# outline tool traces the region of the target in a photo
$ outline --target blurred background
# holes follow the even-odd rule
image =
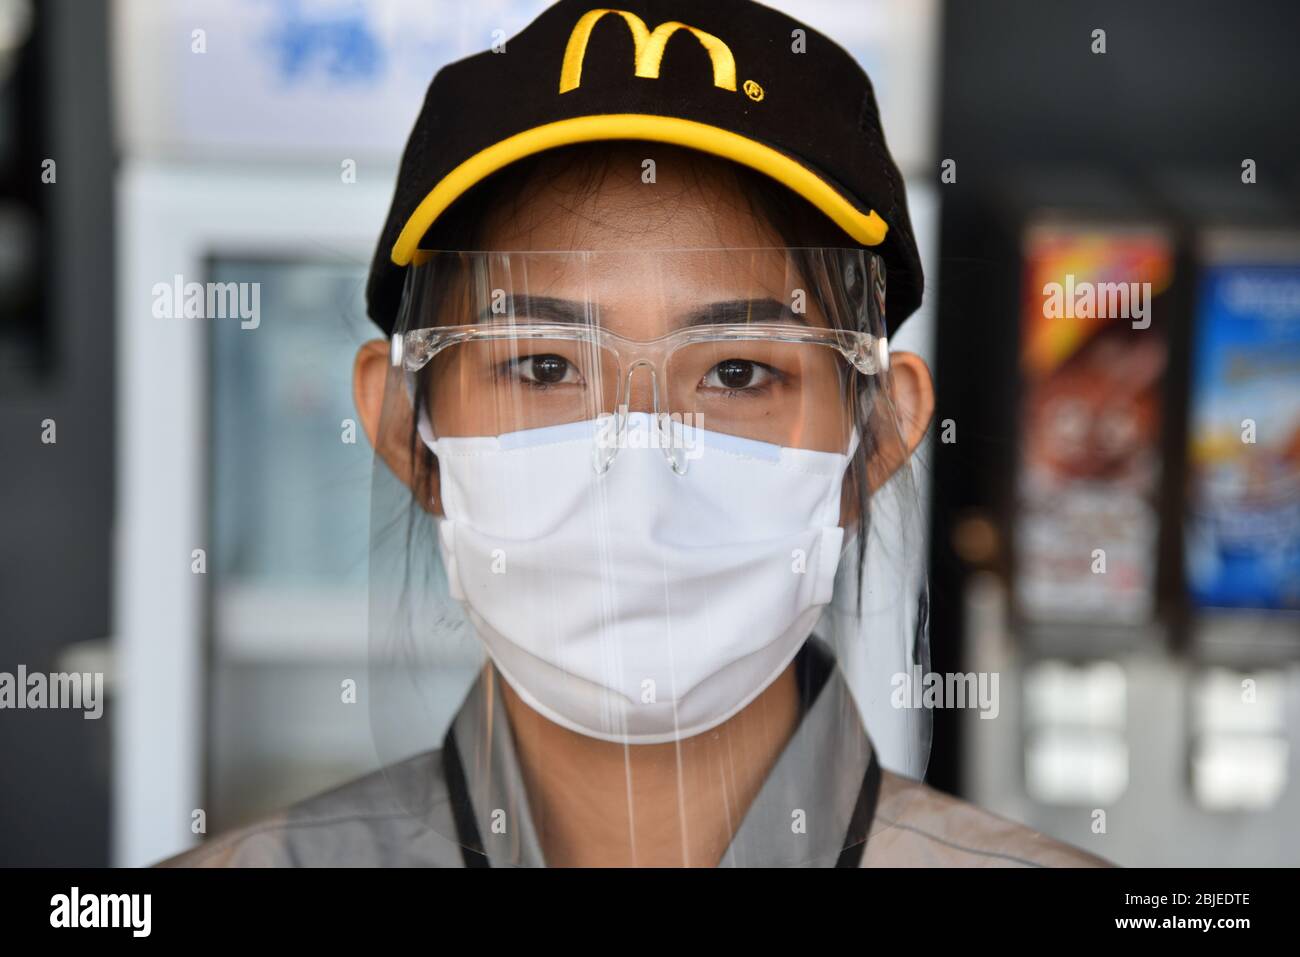
[[[938,711],[929,782],[1125,865],[1300,865],[1300,78],[1300,6],[1286,2],[1040,2],[1021,0],[776,0],[853,52],[873,78],[891,148],[904,173],[927,274],[926,304],[893,345],[922,353],[936,373],[939,411],[919,461],[931,514],[933,671],[999,673],[999,715]],[[0,0],[0,670],[104,672],[110,695],[102,720],[72,711],[0,711],[0,864],[146,865],[194,843],[193,808],[214,834],[375,767],[366,707],[339,708],[339,681],[365,682],[369,445],[349,438],[351,356],[369,334],[362,287],[407,133],[436,67],[513,35],[546,5],[540,0]],[[157,319],[155,286],[174,281],[261,283],[260,324]],[[1133,320],[1046,311],[1044,287],[1149,282],[1149,311]]]

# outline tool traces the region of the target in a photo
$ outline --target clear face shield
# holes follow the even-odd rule
[[[371,705],[375,741],[401,807],[490,865],[685,863],[754,866],[832,864],[867,837],[880,767],[921,778],[929,755],[930,717],[907,689],[929,668],[922,521],[893,387],[883,320],[884,266],[864,250],[763,248],[560,252],[429,252],[410,268],[390,357],[373,482],[370,611]],[[440,750],[431,766],[407,759]]]

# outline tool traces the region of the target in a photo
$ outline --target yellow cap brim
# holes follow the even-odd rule
[[[829,217],[854,240],[866,246],[876,246],[885,239],[889,226],[873,211],[863,213],[832,185],[787,155],[743,135],[693,120],[649,114],[609,114],[570,118],[552,122],[518,133],[482,150],[460,164],[433,187],[408,218],[392,249],[391,260],[400,267],[410,264],[426,231],[455,200],[494,172],[522,158],[561,146],[601,140],[649,140],[692,148],[743,164],[767,175],[791,189]]]

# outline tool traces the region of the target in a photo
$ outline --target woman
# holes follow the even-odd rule
[[[920,303],[921,275],[899,175],[887,153],[868,81],[846,52],[792,19],[746,0],[634,2],[617,11],[564,0],[504,46],[441,70],[410,140],[368,290],[370,315],[390,336],[361,348],[353,374],[356,406],[377,455],[372,508],[370,708],[384,770],[173,860],[182,864],[649,866],[1084,865],[1097,859],[921,786],[929,744],[928,711],[915,707],[906,680],[928,663],[923,559],[910,461],[933,413],[933,385],[920,358],[888,349],[888,334]]]

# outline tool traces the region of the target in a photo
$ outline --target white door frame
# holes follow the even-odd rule
[[[116,866],[143,866],[180,851],[198,840],[191,830],[192,813],[201,807],[205,746],[205,578],[191,572],[191,550],[206,547],[208,408],[207,321],[238,321],[154,318],[152,288],[180,274],[187,281],[207,282],[206,263],[213,254],[343,259],[367,263],[387,209],[395,172],[388,168],[361,169],[354,184],[343,184],[337,164],[251,169],[133,160],[122,165],[117,186],[116,400],[117,443],[113,589],[114,646],[120,683],[114,725],[112,859]]]

